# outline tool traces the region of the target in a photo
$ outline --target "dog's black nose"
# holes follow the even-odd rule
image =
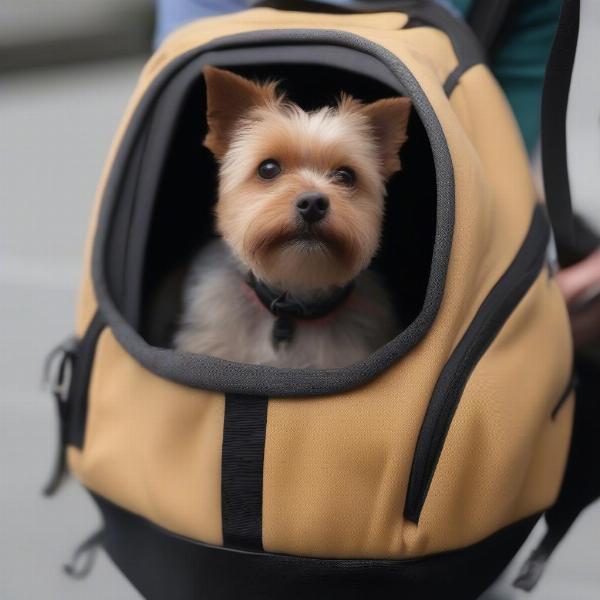
[[[320,193],[316,192],[303,193],[298,197],[296,202],[297,212],[306,223],[313,224],[323,219],[326,215],[329,209],[329,201],[327,197]]]

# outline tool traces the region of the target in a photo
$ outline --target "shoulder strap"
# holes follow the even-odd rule
[[[483,47],[488,51],[492,48],[497,40],[499,35],[512,7],[516,4],[516,0],[474,0],[473,4],[467,16],[467,21],[480,41]]]
[[[541,142],[544,185],[547,206],[554,233],[558,243],[560,263],[564,266],[569,262],[568,250],[574,247],[574,242],[572,206],[567,159],[567,108],[579,33],[580,0],[563,0],[559,22],[547,65],[542,97]],[[495,43],[512,10],[517,4],[516,0],[475,0],[467,19],[483,46],[489,51]]]
[[[567,110],[571,80],[579,33],[580,0],[564,0],[554,41],[546,70],[542,99],[541,142],[543,173],[546,201],[550,218],[559,248],[559,257],[561,264],[565,264],[565,257],[561,247],[569,247],[573,245],[573,226],[572,207],[567,158]]]
[[[547,529],[544,536],[523,565],[514,583],[515,587],[529,591],[537,584],[552,554],[577,518],[585,508],[600,498],[600,472],[597,465],[600,454],[600,404],[598,400],[600,387],[600,370],[592,360],[579,357],[575,366],[577,379],[575,412],[570,452],[560,493],[556,503],[545,514]]]

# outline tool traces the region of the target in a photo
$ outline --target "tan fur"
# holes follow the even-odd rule
[[[388,177],[401,168],[398,151],[407,139],[406,132],[411,105],[411,101],[407,98],[392,98],[380,100],[362,107],[361,112],[366,116],[373,126],[374,132],[382,161],[384,175]]]
[[[217,157],[222,156],[229,145],[232,134],[238,121],[250,108],[260,106],[270,107],[276,105],[279,101],[276,91],[276,82],[260,84],[253,82],[228,71],[206,66],[203,71],[207,89],[211,89],[211,94],[207,98],[207,120],[209,131],[204,143]],[[229,93],[235,89],[235,93]]]
[[[219,69],[208,67],[203,71],[206,77],[208,133],[204,142],[219,161],[219,197],[216,209],[216,228],[239,264],[272,286],[300,295],[308,296],[335,286],[342,286],[354,279],[367,268],[379,246],[384,210],[385,182],[400,166],[398,152],[405,138],[411,102],[405,98],[390,98],[365,105],[348,96],[342,96],[336,107],[327,107],[308,113],[279,94],[275,83],[259,84]],[[329,199],[329,210],[326,217],[311,228],[309,240],[297,219],[296,199],[304,192],[320,192]],[[275,159],[283,170],[274,180],[264,180],[257,175],[257,168],[265,159]],[[352,168],[356,175],[355,185],[348,187],[333,179],[332,172],[342,167]],[[187,348],[198,352],[197,344],[186,344]],[[188,299],[188,307],[195,303]]]

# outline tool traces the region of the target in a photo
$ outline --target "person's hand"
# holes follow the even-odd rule
[[[575,347],[579,349],[600,340],[600,248],[585,259],[574,265],[558,272],[556,277],[558,284],[564,295],[568,305]]]

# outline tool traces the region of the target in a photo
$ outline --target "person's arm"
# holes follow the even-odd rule
[[[576,348],[585,348],[600,341],[600,249],[597,249],[585,259],[572,266],[558,272],[556,277],[559,285],[568,303],[574,340]]]
[[[248,8],[248,3],[244,0],[156,0],[156,21],[155,46],[158,46],[167,35],[177,28],[195,19],[219,15],[239,11]]]

